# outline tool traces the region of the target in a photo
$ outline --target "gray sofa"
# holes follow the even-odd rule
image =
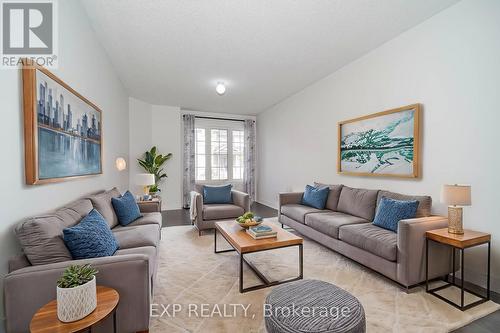
[[[233,203],[231,204],[203,204],[203,185],[199,185],[197,184],[191,194],[194,198],[194,204],[191,208],[191,216],[193,224],[197,227],[200,236],[202,231],[216,228],[215,227],[215,222],[220,220],[236,218],[242,215],[246,212],[250,211],[250,199],[248,194],[234,190],[231,191]]]
[[[87,198],[80,199],[50,213],[26,219],[16,227],[15,231],[24,253],[9,260],[9,272],[4,281],[4,293],[7,333],[28,332],[31,318],[39,308],[56,297],[56,282],[66,267],[72,264],[90,263],[100,272],[96,275],[97,284],[114,288],[120,293],[120,300],[117,310],[117,332],[140,332],[147,331],[149,327],[149,313],[157,267],[162,218],[160,213],[143,213],[143,217],[124,227],[119,224],[111,203],[111,198],[119,196],[120,192],[116,188]],[[117,240],[120,248],[113,256],[82,260],[73,260],[62,239],[62,229],[78,224],[77,223],[94,208],[104,216]],[[95,328],[92,332],[111,332],[112,318]]]
[[[410,196],[382,190],[372,190],[353,188],[341,185],[324,185],[331,187],[325,209],[321,210],[300,204],[303,192],[287,193],[280,193],[279,198],[279,221],[321,244],[378,272],[395,281],[404,287],[409,288],[425,281],[425,232],[429,230],[447,227],[447,218],[440,216],[431,216],[431,209],[432,201],[430,196]],[[419,200],[416,219],[400,220],[397,233],[378,227],[372,224],[379,201],[383,196],[395,199],[404,200]],[[431,242],[429,250],[433,259],[429,271],[430,278],[445,276],[452,271],[451,258],[451,251],[447,248]]]

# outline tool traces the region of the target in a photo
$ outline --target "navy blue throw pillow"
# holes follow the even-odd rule
[[[123,195],[117,198],[112,198],[112,204],[115,212],[117,216],[118,220],[121,225],[125,226],[136,220],[142,216],[140,210],[136,201],[134,197],[130,191],[126,191]]]
[[[378,206],[378,207],[373,224],[382,228],[396,232],[398,228],[398,221],[406,219],[415,218],[419,202],[416,200],[404,201],[391,199],[386,197],[382,197]]]
[[[103,217],[97,210],[94,209],[76,225],[72,227],[63,229],[63,238],[64,242],[71,254],[73,259],[85,259],[108,256],[112,256],[119,247],[116,239],[110,229],[106,221]]]
[[[305,205],[319,209],[324,209],[326,204],[327,199],[330,191],[329,187],[314,187],[307,184],[301,201],[301,205]]]
[[[206,186],[208,185],[203,186],[203,200],[204,204],[229,204],[233,203],[232,198],[231,190],[233,185],[229,184],[228,185],[218,186]]]

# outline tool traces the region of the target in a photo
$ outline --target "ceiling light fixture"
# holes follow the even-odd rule
[[[217,94],[220,95],[224,95],[226,91],[226,87],[224,83],[220,82],[218,82],[215,89],[216,89]]]

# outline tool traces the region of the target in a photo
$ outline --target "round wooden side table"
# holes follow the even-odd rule
[[[116,324],[116,311],[119,300],[119,295],[116,290],[108,287],[101,286],[97,286],[97,307],[92,313],[78,321],[67,323],[61,322],[57,316],[57,301],[55,300],[51,301],[38,310],[32,319],[30,325],[30,333],[69,333],[78,332],[86,330],[92,332],[92,326],[102,321],[107,318],[112,314],[113,316],[113,329],[115,333],[117,329]]]

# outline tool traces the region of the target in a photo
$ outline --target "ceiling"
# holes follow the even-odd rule
[[[458,1],[454,0],[222,0],[82,0],[91,22],[130,96],[155,104],[166,104],[194,110],[243,114],[257,114],[359,57],[383,43]],[[227,93],[220,97],[214,92],[217,81],[227,82]]]

